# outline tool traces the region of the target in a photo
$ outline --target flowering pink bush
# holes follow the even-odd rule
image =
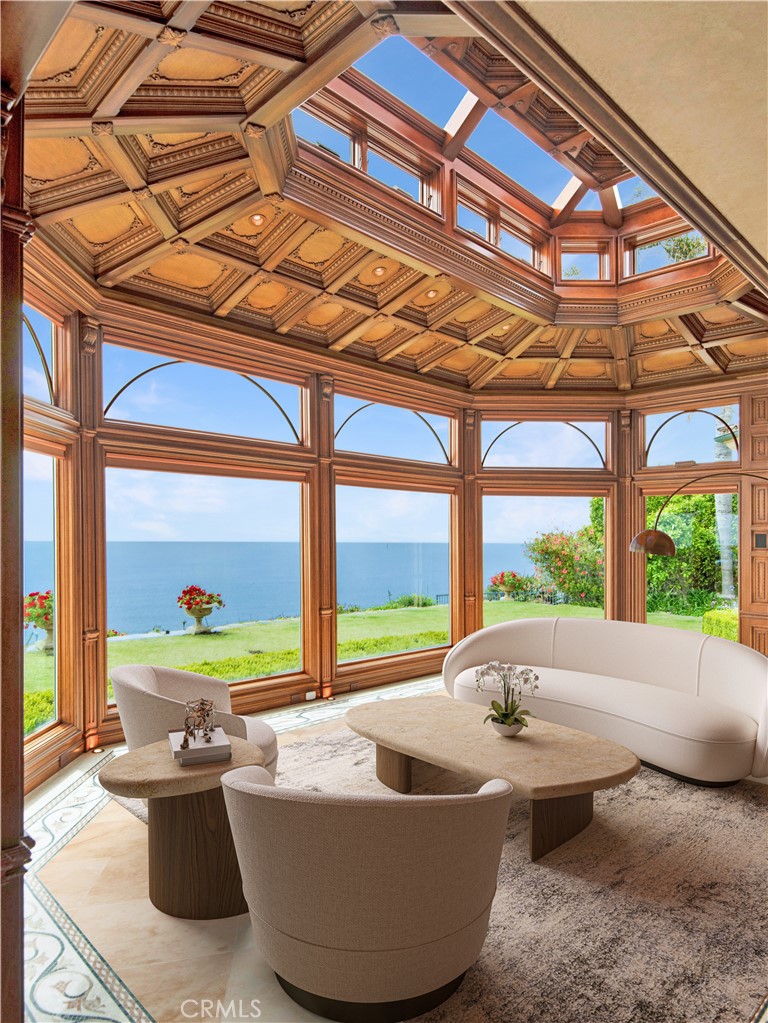
[[[555,531],[538,535],[525,545],[528,556],[534,565],[536,578],[545,591],[562,593],[570,603],[601,607],[604,600],[604,555],[601,538],[593,526],[585,526],[574,532]]]

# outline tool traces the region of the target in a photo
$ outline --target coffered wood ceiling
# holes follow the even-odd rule
[[[104,294],[199,313],[280,344],[323,350],[476,391],[631,389],[764,370],[768,365],[768,304],[741,271],[712,249],[707,257],[654,275],[594,282],[562,280],[528,266],[457,229],[449,212],[456,174],[475,184],[539,239],[550,272],[559,242],[603,243],[617,262],[617,239],[685,225],[660,198],[622,212],[613,186],[633,173],[606,145],[448,7],[438,2],[291,0],[210,3],[205,0],[125,0],[76,4],[32,73],[26,96],[27,205],[38,226],[29,257],[39,271],[51,249]],[[445,183],[441,216],[311,145],[297,142],[289,113],[307,100],[319,110],[354,106],[403,139]],[[470,95],[445,130],[431,125],[348,67],[383,39],[399,31],[466,87]],[[552,208],[465,149],[471,130],[490,106],[544,149],[573,174],[573,184]],[[573,212],[588,188],[598,191],[601,213]]]

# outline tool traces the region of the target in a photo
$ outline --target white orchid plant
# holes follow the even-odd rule
[[[499,691],[501,700],[491,699],[490,712],[484,720],[510,726],[518,724],[528,727],[527,716],[533,716],[529,710],[522,708],[523,690],[533,695],[538,686],[539,676],[529,667],[521,667],[511,664],[492,661],[476,669],[476,688],[478,692],[484,691],[486,686]]]

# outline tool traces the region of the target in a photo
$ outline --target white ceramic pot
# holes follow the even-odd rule
[[[492,721],[492,726],[496,732],[505,737],[512,737],[518,734],[522,730],[524,726],[520,723],[511,726]]]
[[[185,609],[187,614],[194,619],[195,623],[193,631],[194,634],[210,632],[210,627],[203,625],[203,618],[207,618],[213,610],[213,606],[209,605],[204,605],[190,609]]]

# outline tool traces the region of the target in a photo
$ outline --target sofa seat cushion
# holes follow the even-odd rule
[[[534,697],[525,696],[524,706],[540,718],[613,740],[633,751],[640,759],[682,776],[712,782],[734,781],[750,773],[758,727],[757,722],[744,713],[717,701],[655,685],[607,676],[567,670],[532,666],[539,676],[539,687]],[[493,697],[489,690],[477,692],[475,681],[475,668],[463,670],[456,678],[454,693],[456,698],[487,705]]]

